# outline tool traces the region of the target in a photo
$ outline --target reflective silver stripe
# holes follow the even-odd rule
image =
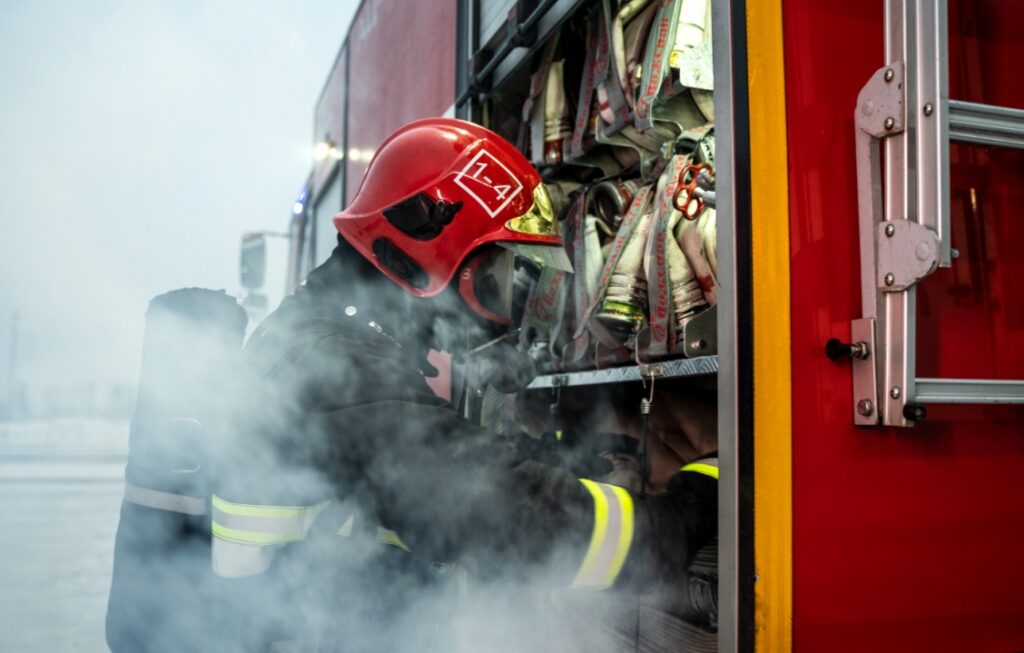
[[[352,537],[354,526],[355,516],[354,514],[349,516],[340,528],[338,529],[337,534],[348,538]]]
[[[214,507],[212,512],[213,520],[226,528],[265,533],[287,533],[291,532],[302,533],[307,532],[316,514],[304,511],[288,517],[267,517],[231,514]]]
[[[124,499],[129,502],[140,506],[172,512],[193,515],[203,515],[207,513],[206,499],[185,495],[175,494],[142,487],[125,482]]]
[[[606,589],[614,583],[624,563],[632,542],[634,523],[634,511],[632,496],[621,487],[580,479],[594,500],[594,527],[590,543],[579,570],[571,585],[574,588]]]
[[[244,544],[216,537],[212,539],[211,560],[214,573],[223,578],[240,578],[258,575],[266,572],[269,568],[275,552],[278,547],[252,544]]]
[[[310,506],[275,506],[233,503],[214,495],[212,499],[213,516],[212,529],[214,537],[243,544],[266,546],[286,543],[304,539],[313,523],[330,502],[326,501]]]

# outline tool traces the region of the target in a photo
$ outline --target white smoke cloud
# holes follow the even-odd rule
[[[20,311],[19,379],[34,385],[88,381],[132,383],[137,372],[143,308],[150,297],[174,287],[192,286],[237,289],[238,240],[243,230],[283,229],[294,196],[310,167],[312,109],[357,2],[247,2],[236,0],[212,2],[43,0],[0,4],[0,160],[0,369],[7,370],[11,312]],[[6,399],[7,374],[0,374],[0,399]]]

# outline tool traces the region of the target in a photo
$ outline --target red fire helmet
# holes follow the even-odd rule
[[[535,169],[515,147],[496,134],[476,124],[449,118],[430,118],[409,123],[388,137],[374,154],[353,203],[334,218],[334,224],[345,239],[384,274],[409,293],[420,298],[438,295],[452,280],[461,263],[468,262],[471,253],[488,244],[498,245],[539,263],[564,269],[570,268],[548,194]]]

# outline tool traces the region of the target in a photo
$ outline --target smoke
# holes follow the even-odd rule
[[[174,287],[237,288],[238,240],[244,230],[282,228],[311,162],[310,118],[314,104],[357,2],[225,2],[207,3],[43,0],[0,5],[0,82],[5,90],[0,101],[0,173],[4,181],[0,202],[0,371],[8,368],[12,312],[20,313],[17,384],[27,384],[30,395],[81,383],[132,384],[138,371],[142,308],[151,296]],[[8,374],[0,372],[0,403],[8,398]]]
[[[242,363],[221,340],[199,335],[210,325],[175,322],[162,338],[148,337],[144,367],[132,446],[140,464],[129,468],[129,479],[196,496],[209,492],[236,504],[318,507],[305,535],[287,544],[248,547],[262,562],[227,579],[211,573],[208,517],[161,515],[127,504],[123,508],[119,555],[137,548],[137,564],[115,576],[111,607],[114,651],[184,650],[217,651],[282,651],[549,651],[635,650],[641,621],[664,588],[652,585],[650,595],[567,589],[578,569],[591,534],[590,509],[564,500],[578,484],[573,473],[519,461],[517,435],[496,436],[471,426],[429,391],[421,374],[424,338],[468,349],[494,336],[449,296],[427,301],[411,298],[359,259],[341,263],[342,256],[312,274],[306,285],[253,335]],[[636,431],[618,408],[640,400],[620,389],[565,398],[563,419],[579,429]],[[201,433],[167,428],[165,417],[189,411],[202,419]],[[525,418],[549,413],[543,392],[520,404]],[[182,460],[182,451],[197,451],[194,460]],[[510,414],[509,423],[529,422]],[[116,643],[123,630],[135,632]],[[156,330],[152,309],[148,330]]]
[[[118,500],[121,473],[107,470],[119,464],[79,450],[95,428],[121,453],[127,445],[127,425],[79,418],[117,404],[111,414],[126,415],[139,374],[145,308],[149,298],[168,289],[189,286],[236,289],[239,235],[251,229],[281,230],[311,163],[311,112],[358,1],[179,2],[159,0],[0,2],[0,177],[0,419],[19,418],[0,429],[0,492],[7,500],[2,522],[9,535],[0,546],[0,582],[5,595],[0,623],[0,651],[101,651]],[[11,453],[8,434],[31,436],[33,459]],[[16,368],[10,370],[12,334],[17,334]],[[154,590],[188,583],[173,576]],[[57,412],[62,421],[26,421]]]

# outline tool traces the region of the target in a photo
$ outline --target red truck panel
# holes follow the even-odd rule
[[[338,55],[315,109],[314,122],[314,143],[327,140],[336,144],[338,148],[343,148],[345,127],[344,120],[344,111],[346,87],[346,69],[347,49],[343,49]],[[330,157],[314,163],[313,183],[315,192],[319,192],[331,171],[338,162],[335,158]]]
[[[827,360],[822,347],[829,337],[850,338],[850,320],[861,316],[853,112],[859,88],[883,62],[883,3],[825,3],[814,0],[786,0],[784,11],[790,187],[793,398],[794,644],[796,651],[1009,651],[1024,648],[1024,407],[929,407],[929,419],[913,429],[858,429],[852,426],[850,367]],[[1024,377],[1022,266],[1024,171],[1020,154],[977,148],[970,154],[958,145],[954,151],[953,244],[962,254],[952,268],[925,280],[919,292],[918,375]],[[1020,107],[1023,89],[1018,71],[1024,45],[1019,38],[1022,4],[966,1],[951,8],[951,31],[963,33],[963,16],[969,15],[973,34],[1003,34],[978,49],[984,97],[964,91],[965,38],[951,37],[952,97]],[[1000,167],[979,168],[983,160]]]
[[[350,29],[348,50],[351,57],[349,94],[349,151],[357,150],[357,157],[347,157],[346,205],[353,199],[366,169],[367,157],[391,132],[411,120],[443,114],[455,101],[456,0],[431,0],[427,2],[411,2],[400,0],[372,0],[364,2]]]

